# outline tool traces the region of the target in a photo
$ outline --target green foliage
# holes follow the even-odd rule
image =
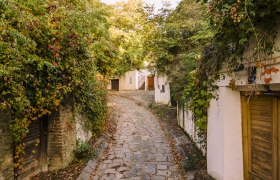
[[[206,139],[207,113],[207,109],[209,106],[209,101],[214,95],[210,91],[207,77],[197,80],[197,69],[202,56],[204,47],[210,44],[212,37],[213,39],[214,32],[209,25],[209,20],[206,5],[197,4],[194,0],[183,0],[174,11],[169,11],[165,10],[160,14],[159,14],[152,20],[156,21],[157,26],[147,41],[147,47],[151,49],[154,56],[154,62],[156,70],[160,73],[166,74],[171,82],[171,95],[182,107],[187,102],[188,107],[193,113],[194,117],[193,117],[199,130],[199,134],[202,138],[203,143]]]
[[[208,3],[209,10],[211,17],[211,25],[215,32],[214,38],[210,46],[206,47],[204,54],[205,59],[203,63],[205,67],[199,68],[203,71],[208,71],[208,74],[218,71],[225,62],[230,68],[236,67],[236,64],[243,60],[243,53],[250,43],[255,45],[254,49],[255,53],[251,60],[256,61],[262,61],[259,58],[261,54],[265,55],[269,55],[273,54],[275,40],[277,32],[276,30],[278,26],[277,22],[279,18],[280,7],[280,3],[278,0],[266,1],[255,1],[247,0],[243,1],[239,0],[235,1],[230,0],[222,1],[215,0]]]
[[[207,111],[210,105],[210,100],[214,98],[219,98],[215,95],[214,91],[218,89],[218,86],[213,85],[215,80],[202,81],[204,82],[200,83],[197,79],[197,82],[194,78],[191,83],[187,85],[185,89],[184,96],[185,100],[187,100],[187,108],[191,110],[193,113],[193,118],[195,121],[196,125],[198,128],[198,134],[200,137],[200,143],[206,145],[207,119]]]
[[[260,57],[273,54],[276,35],[277,21],[279,17],[280,2],[276,0],[272,1],[257,1],[257,2],[249,0],[242,1],[238,0],[236,1],[228,0],[224,1],[214,0],[208,3],[208,6],[210,15],[210,24],[213,34],[211,40],[203,49],[202,58],[199,60],[195,77],[195,85],[193,84],[187,91],[187,95],[191,95],[191,99],[189,105],[194,114],[198,126],[203,132],[206,131],[207,115],[207,110],[210,100],[215,97],[214,92],[217,88],[214,83],[219,79],[218,74],[222,67],[226,67],[229,69],[235,69],[240,62],[244,61],[243,54],[249,44],[255,44],[253,57],[251,57],[250,61],[260,62],[261,61]]]
[[[147,38],[146,41],[147,52],[153,61],[154,68],[161,74],[167,75],[172,84],[171,87],[171,94],[174,99],[181,103],[184,101],[183,96],[185,87],[193,81],[192,77],[195,72],[197,61],[201,58],[203,45],[207,44],[207,40],[211,37],[211,31],[206,31],[208,30],[206,6],[198,4],[193,0],[183,0],[174,11],[166,9],[164,9],[158,14],[154,15],[151,23],[154,23],[154,29]]]
[[[97,153],[92,147],[89,143],[85,142],[78,142],[76,152],[76,157],[79,159],[84,159],[89,160],[87,159],[92,159],[96,158],[97,154]]]
[[[88,79],[81,88],[76,90],[75,97],[78,107],[82,113],[86,116],[87,120],[85,124],[86,127],[92,131],[94,137],[99,135],[102,131],[104,126],[103,126],[107,117],[107,94],[106,85],[100,76],[99,82],[95,80],[94,74],[89,74]]]
[[[277,21],[280,15],[280,2],[277,0],[270,1],[234,0],[227,0],[223,1],[217,0],[207,1],[201,0],[202,3],[196,3],[190,0],[183,0],[174,12],[166,11],[156,19],[158,25],[151,39],[151,47],[157,47],[152,50],[157,70],[162,73],[168,75],[171,81],[172,91],[177,101],[184,103],[187,101],[188,108],[193,112],[193,117],[199,130],[199,133],[203,140],[206,141],[207,118],[207,109],[212,98],[216,98],[215,91],[218,87],[214,84],[219,78],[219,72],[222,67],[233,69],[244,60],[243,54],[249,44],[256,44],[253,48],[255,54],[248,61],[260,62],[263,57],[270,55],[277,49],[274,45],[278,26]],[[205,8],[206,4],[208,7],[208,12]],[[279,71],[275,67],[274,72]],[[270,83],[271,78],[266,79]],[[261,67],[263,63],[259,63]]]
[[[74,95],[77,106],[81,107],[80,110],[86,115],[89,126],[93,131],[97,130],[96,126],[103,123],[106,116],[106,93],[102,77],[108,74],[113,65],[113,60],[115,52],[111,47],[113,46],[110,40],[109,27],[107,20],[107,8],[97,1],[88,0],[46,1],[0,0],[0,7],[0,105],[0,109],[7,109],[11,111],[12,119],[10,123],[10,127],[16,151],[15,162],[14,168],[20,168],[22,163],[22,155],[24,152],[24,146],[22,140],[28,132],[28,128],[31,121],[49,115],[57,110],[64,98],[70,95]]]
[[[125,74],[128,71],[134,69],[139,69],[143,67],[145,59],[143,52],[143,42],[146,31],[145,27],[147,23],[148,14],[145,10],[142,2],[138,0],[130,0],[126,2],[119,2],[111,6],[110,12],[111,14],[109,21],[111,25],[110,29],[110,33],[112,37],[112,41],[114,42],[115,47],[118,51],[114,59],[114,63],[115,67],[111,72],[112,74],[121,75]]]

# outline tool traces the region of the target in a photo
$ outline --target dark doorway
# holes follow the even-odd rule
[[[120,91],[119,90],[119,79],[112,79],[111,82],[111,86],[112,90]]]

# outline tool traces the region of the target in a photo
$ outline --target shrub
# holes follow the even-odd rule
[[[79,141],[77,146],[76,153],[75,153],[77,158],[80,159],[92,159],[96,158],[97,154],[96,150],[92,148],[92,146],[87,142],[81,142]]]

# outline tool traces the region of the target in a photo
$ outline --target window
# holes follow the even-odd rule
[[[162,85],[161,91],[159,92],[164,93],[165,93],[165,85]]]

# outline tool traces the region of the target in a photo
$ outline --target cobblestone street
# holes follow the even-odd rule
[[[146,105],[122,96],[118,94],[110,95],[110,106],[115,109],[117,109],[117,130],[115,136],[115,142],[111,145],[108,153],[102,157],[100,162],[97,166],[95,172],[92,172],[91,179],[113,179],[153,179],[157,180],[172,179],[184,179],[181,174],[179,169],[173,159],[170,147],[158,121],[154,115],[146,108]]]

